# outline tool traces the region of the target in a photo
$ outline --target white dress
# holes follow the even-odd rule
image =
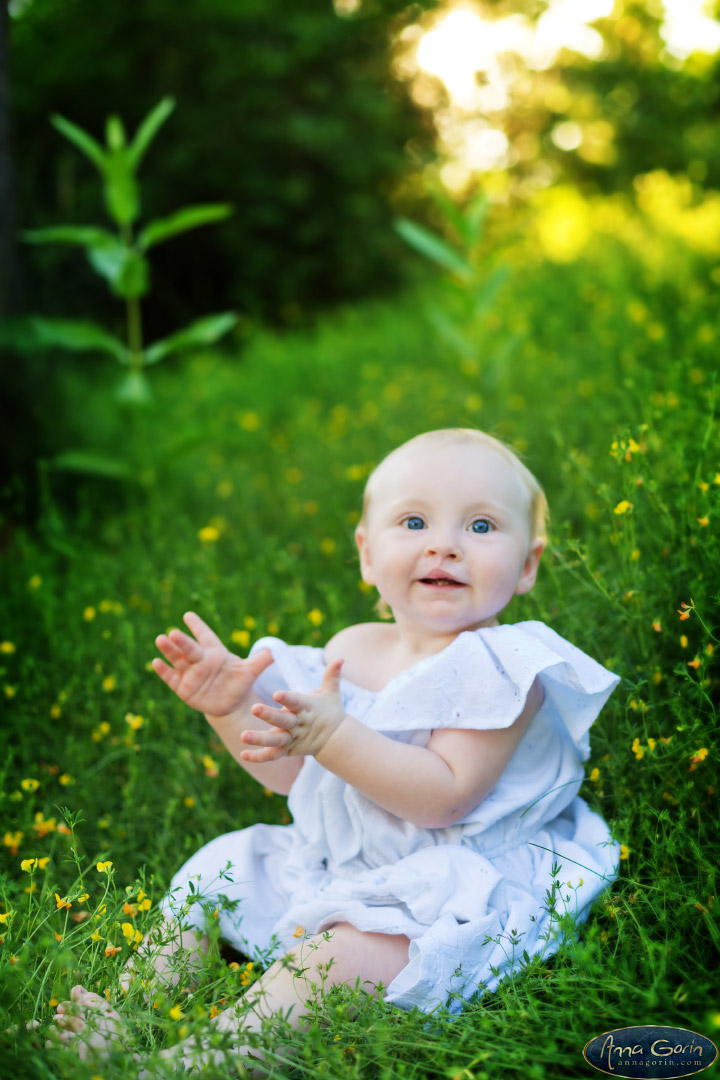
[[[554,954],[561,941],[547,907],[553,864],[560,864],[555,910],[581,918],[616,876],[620,849],[605,823],[577,794],[589,753],[589,728],[620,679],[537,620],[462,632],[447,647],[399,674],[378,692],[340,680],[346,711],[370,727],[402,742],[426,746],[433,728],[494,729],[508,727],[520,714],[535,676],[539,676],[546,696],[493,791],[461,821],[447,828],[418,828],[381,808],[307,756],[287,798],[294,823],[286,826],[256,825],[218,837],[199,850],[175,876],[164,902],[165,913],[182,914],[183,922],[201,929],[208,904],[194,902],[198,895],[215,907],[220,896],[239,902],[219,914],[221,936],[249,956],[277,942],[279,954],[298,944],[295,932],[299,925],[310,936],[343,921],[363,930],[409,937],[409,963],[386,988],[385,1000],[397,1006],[428,1011],[444,1003],[454,1012],[480,988],[491,990],[527,956]],[[319,687],[325,666],[322,648],[288,645],[276,638],[262,638],[252,649],[270,648],[275,661],[254,684],[257,697],[271,705],[273,691],[284,687],[306,693]]]

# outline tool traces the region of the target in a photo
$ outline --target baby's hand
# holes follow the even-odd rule
[[[267,731],[247,730],[242,733],[242,742],[263,748],[243,751],[240,756],[244,760],[255,762],[264,762],[288,755],[293,756],[300,755],[313,756],[319,753],[330,737],[343,721],[345,710],[339,688],[340,670],[344,661],[336,660],[326,667],[320,689],[306,695],[291,691],[276,691],[272,697],[283,707],[278,709],[258,703],[250,709],[254,715],[272,725]]]
[[[192,638],[176,628],[167,635],[159,635],[154,642],[169,664],[156,657],[152,662],[153,669],[174,692],[189,706],[203,713],[210,719],[221,719],[233,713],[243,703],[256,679],[273,661],[272,653],[265,648],[246,661],[231,653],[209,627],[195,613],[187,612],[184,617],[185,622],[196,637]]]

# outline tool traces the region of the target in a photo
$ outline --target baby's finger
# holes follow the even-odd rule
[[[158,658],[153,658],[152,662],[152,667],[156,674],[175,692],[181,680],[180,674],[174,669]]]
[[[171,641],[181,652],[185,658],[191,662],[199,661],[204,655],[204,650],[198,642],[177,628],[170,631],[168,636]]]
[[[167,635],[161,634],[155,640],[155,645],[169,663],[173,664],[178,670],[185,670],[188,666],[189,661],[186,656],[178,646],[174,644]]]
[[[269,729],[260,731],[252,729],[241,732],[241,740],[245,743],[265,747],[286,747],[292,740],[292,735],[288,731],[275,727]]]
[[[289,731],[296,726],[297,720],[293,711],[286,709],[277,709],[257,702],[251,709],[251,713],[267,723]]]
[[[328,664],[323,675],[321,690],[326,691],[331,691],[333,692],[337,690],[340,678],[340,672],[344,663],[344,659],[338,659]]]
[[[287,750],[283,748],[264,747],[251,750],[243,750],[240,755],[241,760],[256,763],[263,763],[275,760],[287,756]]]
[[[207,648],[223,644],[220,639],[210,628],[196,613],[190,611],[185,613],[183,617],[184,621],[200,643]]]
[[[303,694],[295,691],[280,690],[273,694],[273,699],[285,708],[293,713],[297,713],[304,709],[312,710],[316,706],[317,702],[316,696]]]

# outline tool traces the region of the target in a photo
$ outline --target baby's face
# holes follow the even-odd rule
[[[381,597],[389,604],[397,623],[442,635],[495,624],[498,616],[514,594],[527,592],[534,583],[543,542],[530,536],[528,492],[509,462],[492,449],[469,442],[436,447],[429,445],[402,451],[380,468],[375,476],[366,523],[356,531],[363,579],[377,587]]]

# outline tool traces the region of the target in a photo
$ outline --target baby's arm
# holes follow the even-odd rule
[[[309,695],[280,690],[273,696],[284,708],[280,710],[256,703],[252,714],[275,726],[266,732],[244,731],[243,742],[268,749],[242,752],[243,760],[271,760],[271,756],[310,754],[322,765],[389,812],[423,828],[442,828],[456,823],[483,800],[495,786],[544,697],[539,683],[533,684],[522,713],[509,728],[483,731],[450,729],[434,730],[426,747],[404,744],[369,728],[344,712],[338,686],[341,660],[327,666],[321,689]]]
[[[169,635],[159,635],[155,644],[169,663],[157,658],[153,660],[153,669],[174,692],[189,706],[202,712],[234,758],[256,779],[272,790],[286,795],[302,766],[302,758],[290,758],[264,763],[251,762],[240,756],[245,746],[240,737],[245,729],[266,727],[250,712],[258,697],[251,692],[255,680],[273,661],[270,651],[266,649],[245,660],[231,653],[209,627],[195,613],[187,612],[183,620],[196,637],[192,638],[179,630],[172,630]]]

